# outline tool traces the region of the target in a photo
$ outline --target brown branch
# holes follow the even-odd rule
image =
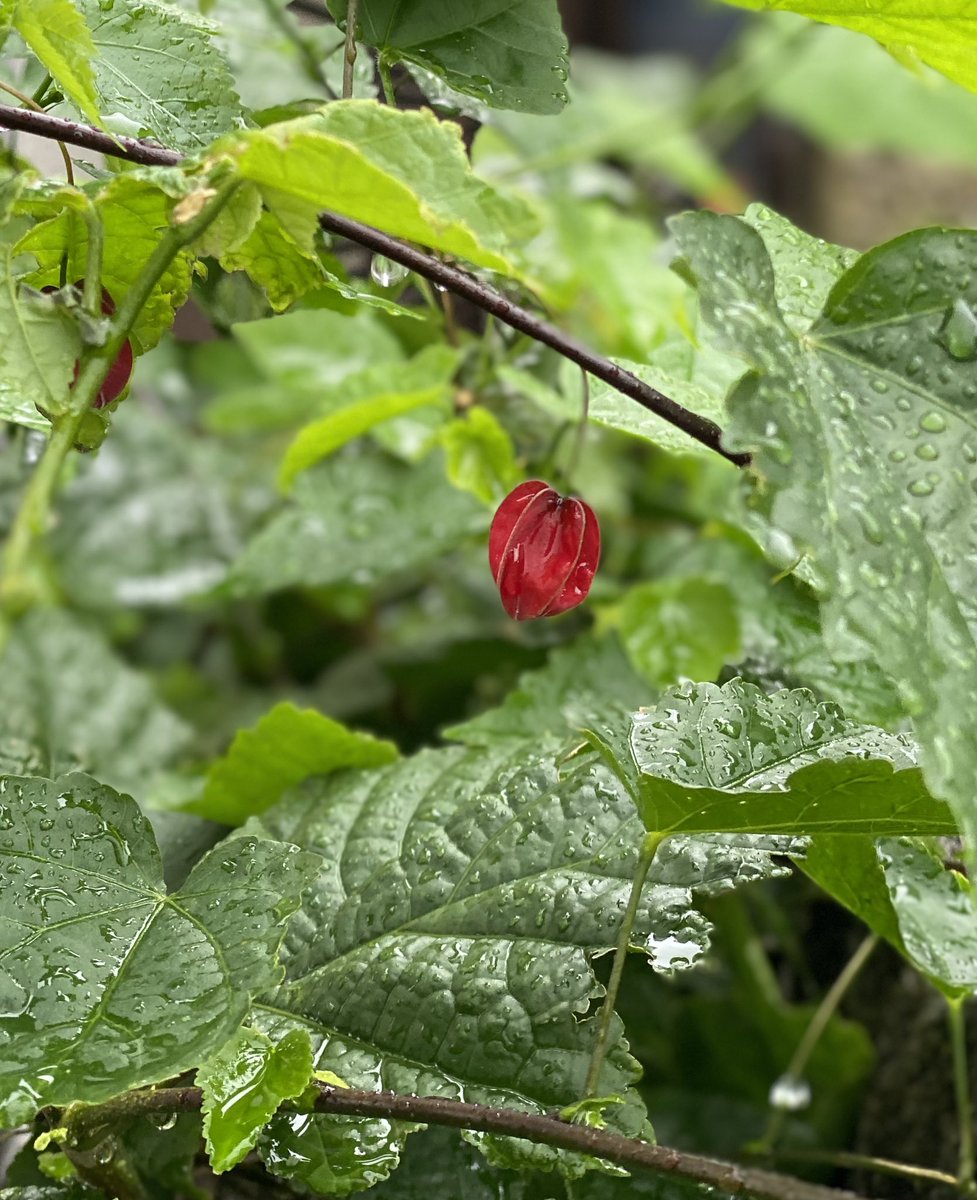
[[[722,430],[710,420],[687,409],[634,375],[463,271],[415,247],[353,219],[329,212],[319,215],[321,228],[345,237],[391,259],[467,300],[511,327],[546,345],[739,467],[749,465],[750,455],[728,451],[722,445]],[[85,125],[0,104],[0,126],[26,131],[146,165],[176,165],[182,157],[178,152],[136,139],[107,134]]]
[[[569,1123],[557,1117],[440,1098],[338,1088],[319,1083],[316,1112],[424,1123],[524,1139],[609,1160],[627,1168],[642,1168],[664,1176],[690,1180],[736,1195],[756,1197],[760,1200],[861,1200],[854,1192],[822,1186],[770,1171],[733,1164],[633,1139],[608,1131]],[[142,1115],[199,1110],[203,1093],[196,1086],[129,1092],[100,1105],[71,1107],[62,1115],[75,1145],[91,1145],[111,1132],[117,1121]],[[294,1105],[284,1103],[283,1111],[296,1111]]]

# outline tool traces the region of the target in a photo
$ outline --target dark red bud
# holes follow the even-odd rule
[[[597,518],[589,506],[577,497],[564,497],[543,481],[533,480],[519,485],[502,501],[492,523],[489,540],[489,562],[505,609],[510,617],[520,620],[556,615],[576,606],[586,598],[598,565],[600,553],[600,533]]]

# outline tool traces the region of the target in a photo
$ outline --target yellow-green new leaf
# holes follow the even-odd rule
[[[918,58],[972,91],[977,91],[977,56],[974,51],[977,38],[977,9],[958,0],[904,0],[897,6],[890,4],[868,4],[860,0],[726,0],[738,6],[755,10],[796,12],[813,20],[844,27],[866,34],[884,44],[899,58]]]
[[[12,24],[51,76],[90,121],[102,125],[96,95],[92,61],[96,51],[90,30],[71,0],[7,0],[0,10],[9,8],[12,13]]]
[[[300,244],[311,239],[318,210],[327,209],[375,225],[383,230],[492,269],[512,273],[511,247],[532,236],[536,228],[535,214],[523,200],[496,190],[472,173],[458,128],[450,122],[439,122],[430,111],[402,111],[370,101],[349,101],[306,117],[250,132],[224,142],[224,149],[237,156],[239,173],[262,187],[266,202]]]

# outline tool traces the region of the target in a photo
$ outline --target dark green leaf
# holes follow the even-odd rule
[[[754,498],[773,541],[778,538],[785,557],[806,554],[826,590],[826,641],[836,657],[872,657],[897,684],[921,741],[924,769],[933,792],[950,800],[966,833],[977,832],[972,782],[977,761],[968,713],[977,664],[973,597],[977,589],[970,546],[977,445],[972,426],[977,338],[954,339],[953,313],[977,304],[977,234],[936,229],[913,232],[865,254],[834,286],[821,317],[799,338],[785,323],[777,307],[775,277],[767,249],[754,231],[737,219],[702,213],[676,219],[679,242],[700,288],[704,310],[722,344],[749,359],[757,374],[736,393],[726,444],[754,452],[754,470],[763,481]]]
[[[556,0],[473,0],[462,8],[429,4],[422,0],[363,0],[358,11],[358,37],[391,59],[404,59],[440,75],[451,88],[476,97],[490,106],[540,113],[559,113],[566,103],[567,47]],[[346,20],[347,0],[330,0],[329,8],[339,23]]]
[[[55,781],[6,777],[0,780],[0,858],[5,864],[0,954],[4,961],[0,1113],[9,1125],[28,1119],[41,1105],[101,1101],[121,1091],[163,1080],[197,1064],[226,1041],[246,1013],[251,995],[272,986],[280,976],[275,952],[315,860],[292,847],[254,838],[233,839],[203,857],[179,892],[169,896],[163,890],[160,859],[149,825],[133,801],[81,774]]]
[[[655,709],[635,715],[630,738],[631,755],[640,773],[640,807],[647,829],[654,831],[747,831],[798,836],[815,833],[954,833],[955,826],[947,806],[929,795],[916,762],[913,740],[846,719],[836,704],[817,702],[807,690],[784,691],[768,697],[754,686],[735,680],[725,685],[689,684],[664,693]]]

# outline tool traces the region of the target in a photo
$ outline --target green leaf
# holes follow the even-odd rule
[[[775,39],[803,33],[803,44],[793,43],[790,72],[768,72],[761,84],[762,106],[826,146],[843,151],[866,152],[891,151],[970,166],[977,160],[977,102],[972,95],[936,73],[921,67],[914,71],[907,70],[881,46],[841,28],[825,26],[813,28],[804,20],[783,14],[759,25],[749,41],[757,56],[769,54]]]
[[[342,1197],[380,1183],[397,1167],[406,1136],[418,1126],[383,1119],[312,1115],[294,1117],[275,1116],[261,1136],[259,1150],[268,1170],[276,1175],[296,1182],[315,1193],[332,1197]]]
[[[184,183],[179,171],[166,176],[128,172],[109,181],[93,197],[104,228],[102,283],[118,306],[141,273],[164,233],[168,230],[173,191]],[[29,278],[37,286],[59,283],[62,257],[67,256],[68,281],[83,278],[87,262],[88,240],[86,224],[70,211],[37,224],[21,240],[16,249],[35,255],[39,267]],[[166,268],[136,320],[131,337],[136,352],[141,354],[156,344],[164,330],[171,328],[177,310],[185,301],[190,289],[192,255],[181,251]]]
[[[422,407],[446,405],[449,399],[451,379],[458,365],[459,353],[446,345],[428,346],[393,374],[388,367],[374,368],[366,377],[347,379],[342,386],[323,398],[321,407],[327,414],[301,430],[286,451],[279,472],[279,483],[286,490],[297,475],[333,453],[343,445],[382,423]]]
[[[28,46],[55,81],[74,102],[89,121],[101,126],[92,67],[96,49],[89,29],[71,0],[12,0],[12,23]]]
[[[292,494],[292,503],[257,534],[234,566],[229,583],[235,594],[258,594],[300,584],[311,586],[341,583],[373,586],[421,568],[472,536],[485,531],[489,520],[483,506],[448,485],[441,466],[433,457],[412,468],[376,455],[337,458],[299,477]]]
[[[438,439],[445,452],[446,470],[448,478],[455,487],[468,492],[487,503],[497,502],[518,480],[518,471],[513,443],[506,430],[490,411],[478,404],[439,430]]]
[[[81,347],[78,328],[65,309],[47,298],[25,295],[19,288],[22,263],[16,263],[11,245],[7,244],[0,248],[0,419],[38,429],[47,429],[50,425],[38,408],[54,413],[63,409]]]
[[[268,207],[279,215],[299,243],[312,245],[318,211],[325,208],[364,221],[396,235],[497,270],[513,272],[507,249],[534,233],[535,218],[524,201],[495,190],[472,174],[457,125],[438,121],[430,111],[403,111],[366,100],[329,106],[320,113],[226,140],[226,151],[235,155],[240,175],[262,186]]]
[[[940,857],[925,843],[909,839],[872,839],[828,835],[814,838],[798,861],[805,873],[888,942],[951,999],[972,993],[977,984],[977,911],[972,886],[964,876],[946,867]]]
[[[694,577],[680,580],[640,584],[628,590],[613,616],[620,638],[635,669],[655,687],[659,688],[683,678],[714,679],[725,662],[733,661],[740,648],[740,630],[735,597],[725,586]]]
[[[123,663],[94,628],[59,610],[35,609],[18,622],[0,663],[0,772],[52,776],[79,769],[95,773],[118,789],[136,791],[145,788],[148,778],[166,768],[189,743],[190,730],[158,700],[147,677]]]
[[[80,774],[54,781],[8,777],[0,781],[0,858],[5,865],[0,952],[4,961],[0,1114],[7,1125],[30,1119],[39,1107],[80,1101],[96,1103],[125,1090],[166,1079],[196,1065],[226,1041],[244,1017],[251,995],[273,986],[280,976],[275,952],[315,860],[292,847],[244,836],[217,847],[199,862],[180,891],[169,896],[164,892],[159,857],[149,824],[133,801]]]
[[[58,522],[51,535],[60,583],[73,602],[97,613],[113,610],[180,605],[220,584],[251,530],[270,507],[274,496],[273,480],[263,481],[272,466],[255,453],[191,431],[169,406],[150,407],[128,403],[114,416],[112,434],[97,456],[87,457],[58,500]]]
[[[810,692],[800,689],[768,696],[752,685],[735,680],[721,687],[710,684],[688,684],[663,694],[656,709],[634,715],[629,749],[640,774],[638,804],[647,829],[654,831],[743,831],[801,836],[814,833],[949,834],[956,830],[948,807],[928,794],[916,762],[913,740],[846,719],[836,704],[817,703]]]
[[[405,59],[437,74],[451,87],[495,107],[547,114],[559,113],[566,104],[567,48],[556,0],[474,0],[462,10],[427,3],[423,0],[363,0],[358,9],[357,23],[359,39],[379,49],[389,60]],[[338,23],[346,22],[347,0],[330,0],[329,8]]]
[[[120,0],[76,0],[89,28],[96,52],[93,64],[99,107],[113,132],[144,137],[150,136],[172,148],[190,153],[208,146],[217,136],[239,125],[242,113],[226,61],[212,41],[213,24],[176,6],[159,0],[141,0],[137,6]]]
[[[211,766],[202,799],[190,807],[191,811],[228,825],[240,824],[250,816],[262,812],[279,799],[284,791],[312,775],[326,774],[345,768],[378,766],[395,760],[398,751],[393,743],[349,730],[341,724],[311,709],[300,710],[291,703],[283,702],[278,704],[251,729],[239,731],[226,755]]]
[[[219,1175],[238,1164],[256,1144],[259,1133],[283,1101],[299,1095],[309,1083],[314,1069],[311,1041],[307,1033],[299,1028],[290,1032],[276,1044],[256,1030],[243,1027],[231,1040],[197,1070],[196,1083],[202,1090],[203,1128],[212,1169]]]
[[[351,1085],[439,1095],[539,1111],[579,1094],[595,1034],[595,1018],[585,1016],[593,997],[600,994],[588,956],[613,945],[634,871],[642,832],[627,792],[592,754],[562,777],[538,739],[493,749],[429,751],[377,771],[307,781],[262,818],[273,837],[295,838],[322,855],[322,870],[289,934],[285,983],[255,1009],[255,1019],[273,1037],[286,1028],[305,1027],[313,1037],[317,1063],[337,1071]],[[768,846],[747,840],[741,845],[676,838],[661,854],[640,904],[634,938],[661,968],[694,959],[706,944],[706,923],[691,907],[692,890],[716,891],[777,870]],[[639,1133],[644,1113],[632,1089],[634,1070],[615,1020],[600,1093],[625,1097],[610,1118],[622,1132]],[[315,1118],[309,1123],[310,1155],[315,1155]],[[290,1140],[291,1154],[305,1154],[302,1143]]]
[[[973,428],[973,363],[977,348],[966,314],[977,302],[977,233],[931,229],[909,233],[867,253],[836,283],[816,324],[799,337],[785,324],[776,306],[774,274],[767,249],[756,233],[737,219],[702,213],[676,219],[680,247],[700,287],[703,310],[720,342],[749,360],[755,372],[732,399],[727,445],[751,451],[758,484],[752,503],[769,542],[794,559],[804,552],[827,592],[824,609],[826,641],[835,658],[871,658],[895,681],[922,745],[924,769],[932,792],[951,801],[966,835],[977,832],[972,781],[977,762],[967,709],[977,671],[974,561],[971,524],[977,443]]]
[[[547,735],[562,739],[630,713],[654,699],[654,695],[629,663],[616,636],[581,635],[570,645],[553,649],[545,667],[523,675],[502,704],[467,721],[444,730],[444,736],[471,746],[492,746],[512,740],[535,740]]]
[[[820,22],[842,26],[867,35],[893,50],[921,60],[972,91],[977,91],[977,71],[972,54],[975,16],[955,0],[904,0],[896,10],[887,5],[863,7],[850,0],[726,0],[740,7],[768,11],[791,11]]]
[[[281,312],[308,292],[323,284],[323,273],[315,254],[302,248],[291,238],[271,213],[263,211],[247,238],[232,249],[225,250],[220,257],[221,266],[228,271],[244,271],[259,286],[263,288],[274,311]]]

